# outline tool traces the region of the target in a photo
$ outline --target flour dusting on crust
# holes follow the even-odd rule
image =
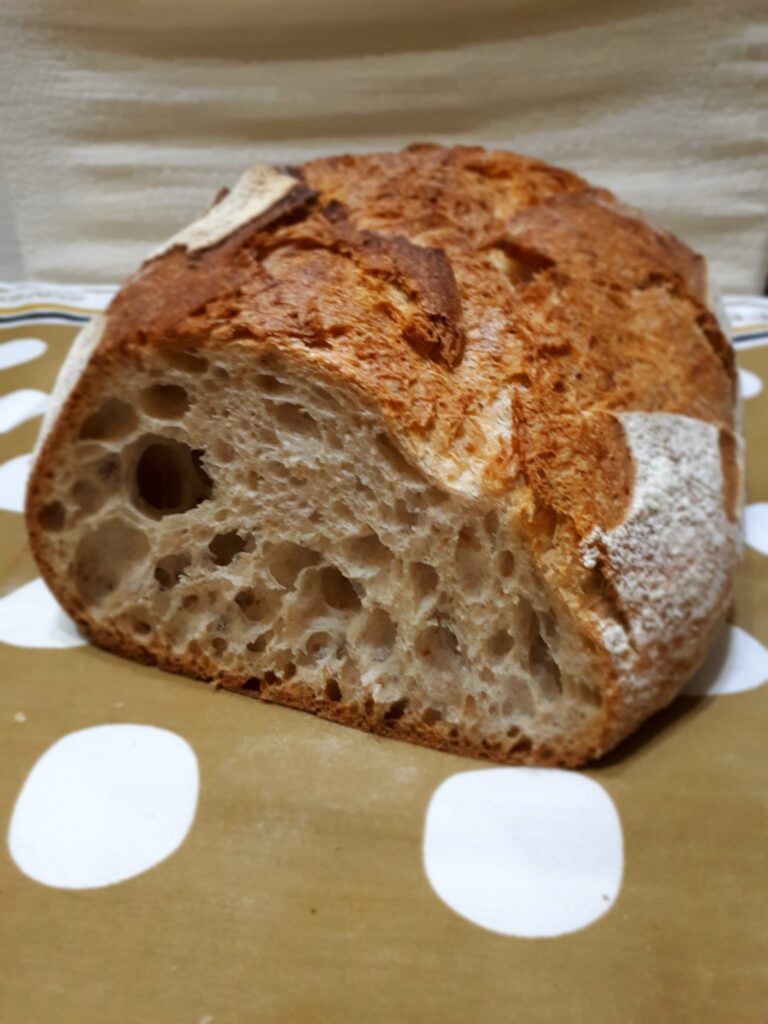
[[[631,412],[618,415],[635,465],[636,478],[630,509],[623,523],[611,530],[594,529],[587,539],[583,553],[584,564],[591,567],[600,562],[613,583],[629,632],[614,622],[602,624],[603,640],[620,668],[637,672],[633,651],[658,645],[667,657],[679,662],[697,658],[701,626],[723,611],[730,595],[730,575],[738,554],[738,527],[726,518],[718,426],[676,414]],[[646,671],[640,671],[631,682],[640,687],[649,680]]]

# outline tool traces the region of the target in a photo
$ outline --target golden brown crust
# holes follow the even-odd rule
[[[123,287],[108,310],[105,331],[90,370],[145,346],[222,346],[243,339],[344,382],[375,409],[406,452],[428,472],[467,494],[505,502],[555,603],[595,645],[603,673],[604,714],[601,735],[583,738],[575,749],[520,751],[520,761],[579,763],[610,744],[671,697],[692,665],[679,665],[651,685],[644,703],[630,703],[595,622],[605,614],[622,621],[615,579],[602,562],[586,565],[582,548],[594,531],[609,531],[625,521],[632,499],[636,468],[616,414],[637,411],[678,415],[714,424],[721,432],[729,518],[734,515],[738,485],[733,448],[735,377],[732,352],[707,305],[703,261],[670,234],[655,230],[606,191],[592,188],[575,175],[513,154],[423,145],[402,152],[322,159],[291,170],[297,187],[272,209],[208,249],[193,253],[177,247],[144,265]],[[205,679],[205,669],[96,631],[52,578],[33,511],[45,488],[45,462],[64,428],[59,422],[45,446],[30,487],[29,525],[33,548],[53,588],[101,645]],[[315,700],[297,684],[262,688],[261,696],[376,731],[447,749],[460,749],[461,739],[395,719],[379,721]],[[76,420],[80,391],[76,389],[64,414],[65,423]],[[719,606],[697,628],[705,638],[722,610]],[[466,751],[493,758],[493,749]]]

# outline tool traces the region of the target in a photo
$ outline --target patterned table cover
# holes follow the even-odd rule
[[[83,643],[38,577],[26,544],[21,508],[29,456],[58,366],[78,326],[108,301],[111,289],[0,284],[0,890],[0,1021],[10,1024],[172,1024],[478,1022],[761,1024],[768,1022],[768,437],[768,299],[730,297],[725,303],[734,328],[747,438],[746,545],[730,621],[703,670],[679,699],[615,752],[587,771],[501,768],[364,734],[121,660]]]

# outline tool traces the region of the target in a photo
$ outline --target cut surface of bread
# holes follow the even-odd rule
[[[509,763],[577,765],[604,752],[675,695],[702,659],[728,604],[739,541],[740,443],[734,424],[735,382],[732,353],[709,306],[703,264],[679,242],[573,175],[511,154],[421,145],[399,153],[320,160],[296,169],[253,168],[194,225],[178,234],[127,282],[106,313],[86,327],[64,367],[42,432],[28,494],[27,516],[33,551],[52,590],[95,643],[121,654],[380,733]]]

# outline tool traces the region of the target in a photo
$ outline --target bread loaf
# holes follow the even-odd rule
[[[605,752],[673,698],[701,661],[728,606],[739,545],[740,443],[734,417],[736,389],[732,350],[712,309],[703,260],[604,191],[565,171],[504,152],[420,145],[401,152],[317,160],[296,168],[254,167],[202,217],[151,257],[80,336],[64,366],[41,437],[26,504],[29,534],[42,573],[62,605],[96,644],[119,654],[381,734],[507,763],[578,765]]]

